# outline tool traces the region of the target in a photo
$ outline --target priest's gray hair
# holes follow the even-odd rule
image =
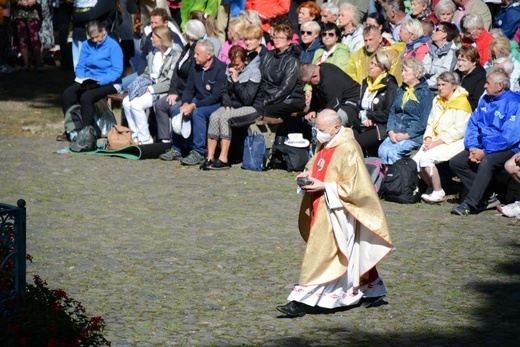
[[[339,114],[335,111],[331,109],[325,109],[320,112],[319,111],[318,117],[321,117],[332,125],[342,125],[342,120]]]

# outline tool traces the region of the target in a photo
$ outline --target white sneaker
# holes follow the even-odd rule
[[[423,200],[426,196],[426,198],[433,192],[433,188],[430,187],[426,189],[425,193],[421,195],[421,197]]]
[[[516,201],[516,202],[506,205],[502,206],[498,206],[497,209],[500,212],[504,215],[508,217],[513,218],[520,219],[520,201]]]
[[[427,202],[443,202],[445,199],[445,194],[444,190],[439,190],[441,191],[434,191],[430,194],[423,194],[422,193],[421,198]]]

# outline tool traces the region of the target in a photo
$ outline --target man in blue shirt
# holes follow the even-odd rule
[[[510,91],[510,77],[502,68],[491,68],[488,72],[485,87],[487,94],[482,97],[477,108],[472,114],[467,126],[464,140],[465,150],[450,160],[450,167],[461,180],[468,193],[461,204],[453,209],[450,213],[458,215],[465,216],[472,212],[495,207],[501,203],[494,194],[486,201],[481,201],[490,191],[488,186],[494,174],[503,170],[505,162],[520,151],[520,94]]]

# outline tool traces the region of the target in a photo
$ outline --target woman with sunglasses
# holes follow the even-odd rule
[[[339,27],[333,23],[327,22],[329,23],[324,23],[321,35],[324,48],[321,48],[316,51],[312,64],[317,65],[327,62],[335,65],[341,69],[346,73],[349,59],[350,57],[350,50],[344,43],[339,42],[341,35],[341,31]]]
[[[300,37],[301,42],[300,45],[302,49],[302,53],[300,57],[300,63],[312,63],[315,53],[319,49],[324,47],[321,41],[320,34],[321,30],[320,26],[317,22],[313,21],[309,21],[302,24],[300,32],[301,36]]]
[[[447,22],[441,22],[435,29],[433,34],[432,41],[428,43],[429,50],[431,58],[431,63],[425,65],[426,70],[428,71],[427,78],[430,89],[437,90],[437,77],[444,72],[453,72],[456,66],[456,53],[457,47],[453,41],[460,34],[455,24]]]

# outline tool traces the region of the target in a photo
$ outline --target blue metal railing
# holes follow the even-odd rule
[[[5,317],[12,309],[16,308],[25,297],[26,283],[26,201],[20,198],[15,206],[0,203],[0,314]]]

